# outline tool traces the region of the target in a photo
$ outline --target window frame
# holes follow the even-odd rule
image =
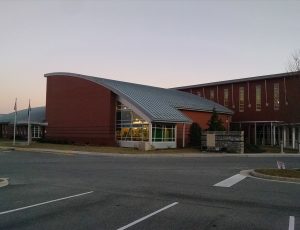
[[[224,90],[224,106],[227,107],[229,106],[229,90],[230,89],[226,88]]]
[[[117,103],[116,114],[116,126],[115,130],[116,134],[116,139],[119,141],[149,141],[149,127],[150,127],[148,122],[138,115],[132,110],[126,106],[119,102]]]
[[[256,85],[256,93],[255,91],[256,99],[256,111],[261,111],[262,109],[262,105],[261,94],[262,96],[261,89],[262,89],[261,85]]]
[[[274,83],[273,88],[273,102],[274,106],[273,107],[275,111],[279,110],[280,108],[280,85],[277,81],[277,83]]]
[[[239,88],[239,112],[244,112],[245,110],[245,87],[241,86]]]
[[[152,142],[175,142],[176,140],[176,126],[175,124],[161,123],[153,123],[152,126]],[[158,133],[162,135],[157,135]]]

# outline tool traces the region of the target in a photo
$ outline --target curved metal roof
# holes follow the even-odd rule
[[[227,108],[210,100],[188,93],[179,91],[174,89],[168,89],[131,83],[84,75],[72,73],[56,72],[45,74],[45,77],[58,76],[75,77],[87,80],[98,84],[110,90],[117,95],[125,99],[139,109],[154,122],[186,123],[193,122],[187,117],[179,110],[186,110],[210,112],[215,108],[218,113],[229,114],[233,114],[233,112]]]
[[[45,107],[36,107],[31,109],[31,123],[34,124],[40,124],[45,122]],[[26,109],[18,111],[17,112],[17,124],[27,124],[28,120],[28,110]],[[1,116],[0,117],[0,123],[14,123],[15,115],[14,111],[13,113],[5,114]]]

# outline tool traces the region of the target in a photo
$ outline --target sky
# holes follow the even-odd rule
[[[144,1],[124,0],[96,1],[82,0],[0,0],[0,114],[13,112],[14,100],[18,97],[18,109],[26,109],[30,98],[32,107],[44,106],[46,99],[46,80],[43,75],[50,72],[71,72],[167,88],[181,86],[285,72],[290,55],[300,47],[300,1],[278,0],[227,1],[155,0]]]

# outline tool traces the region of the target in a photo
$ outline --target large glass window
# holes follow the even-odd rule
[[[240,87],[239,90],[239,110],[240,112],[244,112],[244,87]]]
[[[280,100],[279,87],[279,83],[274,83],[274,110],[279,110]]]
[[[256,111],[261,111],[261,85],[256,85]]]
[[[118,140],[133,141],[148,141],[149,139],[149,126],[148,122],[144,120],[127,107],[122,104],[118,102],[116,112],[116,135]]]
[[[175,124],[162,124],[154,123],[152,126],[152,141],[155,142],[174,142],[175,140]]]

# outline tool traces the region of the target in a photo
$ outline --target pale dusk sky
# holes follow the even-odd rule
[[[45,105],[46,87],[46,80],[42,75],[49,72],[71,72],[167,88],[223,80],[248,77],[285,72],[288,58],[293,51],[300,48],[300,1],[277,0],[241,1],[188,1],[154,0],[150,1],[116,0],[107,1],[53,0],[0,0],[0,114],[12,112],[15,98],[18,97],[18,109],[27,108],[29,97],[33,107]]]

